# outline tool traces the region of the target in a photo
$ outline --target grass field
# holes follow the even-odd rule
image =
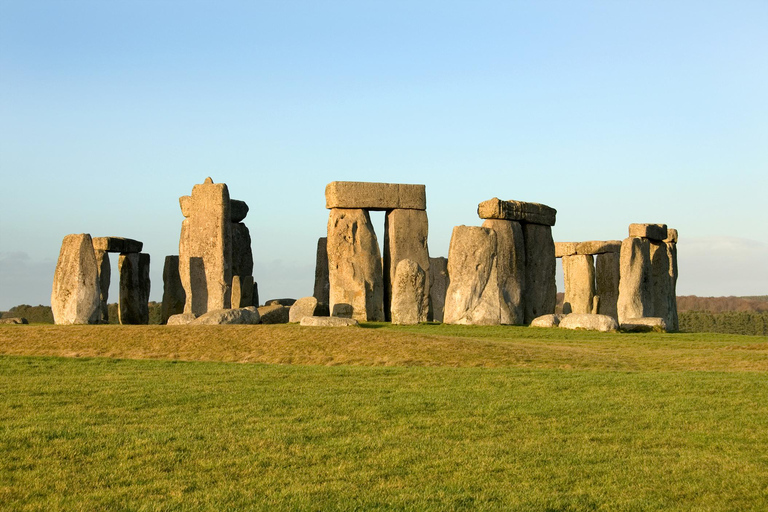
[[[425,325],[405,328],[373,323],[365,328],[322,329],[293,326],[142,327],[120,326],[1,326],[0,337],[0,508],[8,510],[220,510],[224,509],[297,510],[767,510],[768,505],[768,337],[678,334],[609,334],[511,327],[496,328]]]

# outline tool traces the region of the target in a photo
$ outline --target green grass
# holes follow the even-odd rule
[[[134,354],[196,354],[210,362],[82,357],[76,358],[0,355],[0,509],[7,510],[477,510],[768,510],[768,380],[763,370],[768,344],[766,337],[603,334],[530,329],[421,326],[404,328],[373,325],[368,329],[311,330],[293,326],[193,329],[99,326],[84,328],[18,326],[0,328],[0,353],[19,353],[20,338],[30,340],[28,352],[52,350],[91,352],[110,341],[118,348],[103,347],[102,356],[139,346]],[[242,354],[258,354],[279,360],[281,352],[307,364],[234,364],[212,360],[242,360]],[[494,367],[478,367],[478,353],[489,351]],[[383,350],[386,357],[377,363],[362,357]],[[325,359],[325,367],[306,362]]]

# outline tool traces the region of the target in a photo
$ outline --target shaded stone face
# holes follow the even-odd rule
[[[109,323],[108,301],[108,295],[111,279],[111,267],[108,252],[103,250],[94,250],[95,254],[99,276],[100,302],[100,323],[107,324]]]
[[[322,237],[318,239],[316,254],[316,261],[315,274],[314,291],[313,295],[320,303],[329,304],[329,283],[328,264],[327,241],[327,237]]]
[[[143,243],[139,241],[127,238],[119,237],[95,237],[93,240],[94,250],[119,253],[140,253],[143,247]]]
[[[557,291],[556,286],[556,266],[555,249],[550,227],[538,224],[523,223],[523,232],[525,243],[525,253],[526,271],[524,297],[525,311],[525,323],[529,323],[537,317],[555,312]]]
[[[488,219],[483,222],[482,227],[493,229],[497,240],[496,254],[497,276],[500,293],[500,312],[499,319],[501,324],[523,324],[525,313],[524,302],[525,276],[526,272],[525,245],[522,227],[519,222],[499,219]]]
[[[336,305],[347,304],[352,307],[354,318],[360,321],[384,321],[382,264],[378,242],[367,211],[360,209],[332,209],[329,216],[327,245],[329,276],[329,303],[331,311],[336,311]]]
[[[629,237],[638,237],[645,238],[656,241],[664,241],[667,237],[667,224],[649,224],[635,223],[629,225]]]
[[[624,323],[625,319],[652,316],[653,306],[651,278],[650,243],[646,238],[629,237],[623,241],[620,256],[620,271],[619,294],[617,305],[617,314],[619,323]]]
[[[246,225],[242,223],[231,223],[232,252],[232,275],[245,276],[252,276],[253,272],[253,261],[250,232]]]
[[[572,255],[562,257],[562,262],[564,274],[564,296],[563,313],[592,314],[595,293],[595,273],[594,256],[590,255]]]
[[[678,276],[678,267],[676,243],[665,243],[670,265],[669,270],[670,287],[668,299],[669,301],[669,312],[667,328],[670,331],[675,332],[679,330],[679,322],[676,298],[676,284]],[[677,237],[677,230],[670,230],[675,231],[674,238],[676,241]]]
[[[428,236],[428,222],[426,210],[413,210],[395,209],[387,212],[385,219],[385,232],[383,261],[384,281],[384,308],[386,320],[391,320],[390,312],[396,268],[401,261],[409,259],[415,262],[425,273],[426,283],[421,300],[420,310],[428,311],[429,303],[429,256],[427,240]]]
[[[391,316],[393,324],[412,325],[427,321],[427,304],[424,299],[427,295],[426,290],[427,275],[416,261],[405,258],[398,263],[392,288]]]
[[[72,234],[64,237],[54,275],[51,298],[52,312],[56,324],[91,324],[98,323],[101,319],[99,270],[91,236],[87,234]]]
[[[447,291],[450,281],[447,265],[449,261],[444,257],[439,257],[435,258],[430,258],[429,274],[429,283],[430,287],[428,320],[439,322],[443,322],[445,301]]]
[[[596,256],[595,273],[596,293],[599,298],[597,313],[613,317],[618,319],[617,306],[619,291],[620,267],[620,253],[603,253]]]
[[[502,200],[495,198],[482,202],[478,206],[478,216],[482,219],[499,219],[520,221],[551,226],[555,225],[556,215],[556,210],[546,205],[541,204],[511,200]]]
[[[376,210],[407,209],[426,210],[426,194],[424,185],[360,182],[335,181],[330,183],[326,187],[326,208],[331,209],[338,208]]]
[[[232,281],[231,308],[244,308],[250,306],[254,306],[254,295],[253,297],[254,281],[251,275],[244,276],[234,275]]]
[[[141,253],[120,254],[119,261],[119,270],[120,278],[118,315],[121,324],[148,324],[149,320],[148,302],[150,290],[150,280],[149,276],[150,264],[149,254]]]
[[[181,281],[179,273],[179,256],[175,255],[170,255],[165,258],[163,273],[163,295],[161,315],[161,323],[166,324],[171,316],[183,313],[186,296]]]

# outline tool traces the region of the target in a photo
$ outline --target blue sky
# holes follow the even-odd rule
[[[558,209],[555,240],[623,239],[631,222],[663,222],[680,230],[678,294],[708,295],[768,295],[768,93],[768,2],[602,1],[428,1],[312,2],[0,0],[0,310],[19,304],[49,304],[52,278],[61,240],[68,232],[141,239],[152,258],[152,299],[161,300],[163,256],[177,253],[182,216],[177,201],[207,176],[229,185],[231,197],[247,201],[257,280],[262,298],[311,295],[316,239],[325,234],[324,186],[335,179],[426,184],[432,256],[446,255],[453,225],[479,225],[476,204],[492,197],[541,202]],[[383,242],[383,216],[375,224]]]

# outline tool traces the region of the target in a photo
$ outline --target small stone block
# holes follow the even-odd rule
[[[502,200],[495,198],[479,203],[478,216],[482,219],[500,219],[521,221],[536,224],[551,226],[555,226],[556,214],[555,209],[543,204],[518,201],[514,200]]]
[[[138,253],[142,251],[143,247],[143,243],[137,240],[119,237],[94,237],[93,242],[94,250],[101,250],[107,252],[128,254],[126,253]]]
[[[335,181],[326,185],[326,208],[331,209],[338,208],[376,210],[407,209],[426,210],[426,196],[425,185],[413,184],[403,184],[359,182]]]
[[[358,326],[359,324],[357,320],[349,318],[335,317],[308,316],[301,318],[300,325],[303,326],[326,327],[343,327]]]
[[[675,245],[678,241],[678,230],[673,228],[668,228],[667,231],[667,236],[664,242],[669,243],[675,243]]]
[[[578,243],[574,242],[555,242],[555,258],[561,258],[565,256],[571,256],[577,254],[577,247]]]
[[[648,224],[634,223],[629,225],[629,237],[639,237],[659,241],[664,241],[668,236],[666,224]]]
[[[587,241],[576,244],[576,254],[583,255],[593,255],[607,253],[619,253],[621,248],[621,241],[615,240],[610,241]]]

